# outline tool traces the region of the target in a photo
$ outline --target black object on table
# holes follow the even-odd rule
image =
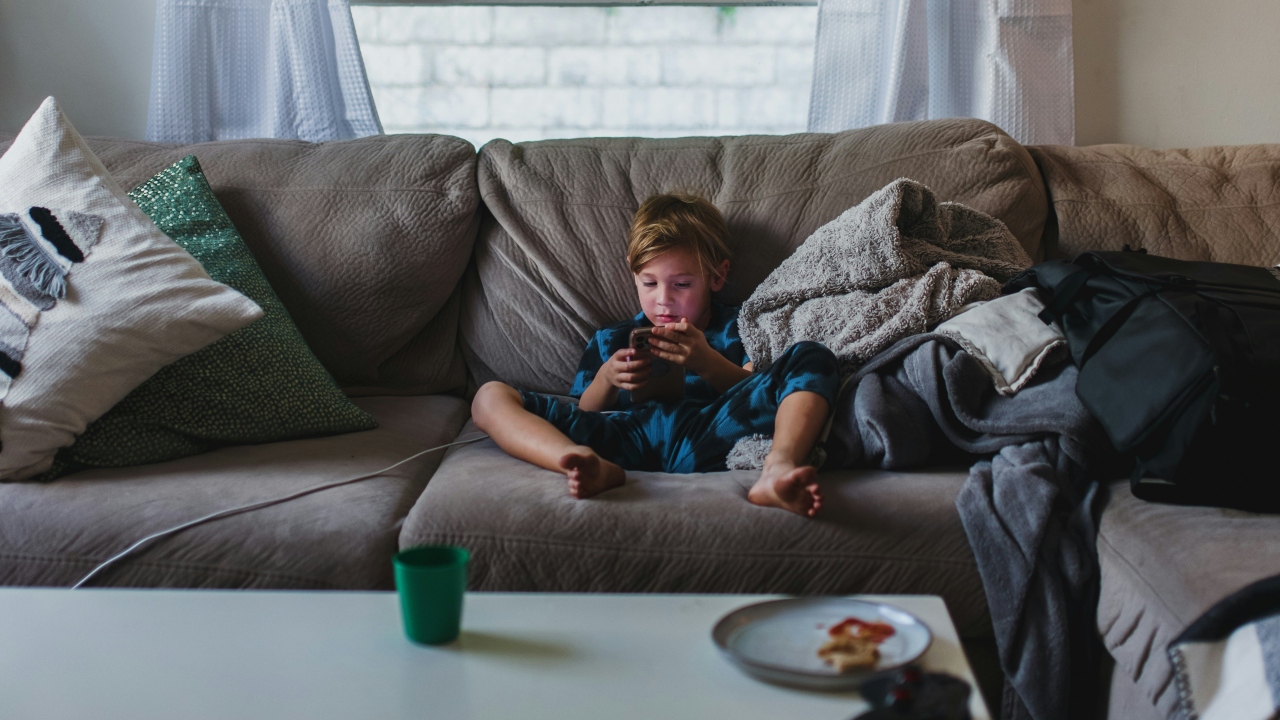
[[[860,685],[861,696],[872,705],[872,710],[857,716],[856,720],[970,720],[971,716],[968,709],[970,690],[968,683],[949,675],[938,673],[926,673],[916,666],[909,666],[894,673],[875,677]]]

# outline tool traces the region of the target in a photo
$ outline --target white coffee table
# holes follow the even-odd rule
[[[435,648],[412,645],[402,634],[396,597],[393,593],[27,589],[0,587],[0,718],[195,719],[289,718],[367,720],[397,718],[537,720],[698,718],[846,720],[867,708],[856,693],[831,694],[779,688],[748,678],[720,657],[709,636],[714,621],[733,608],[774,596],[501,594],[473,593],[466,598],[463,636],[453,645]],[[971,682],[973,718],[990,720],[942,599],[930,596],[874,596],[915,613],[933,630],[935,641],[922,661],[926,668],[950,673]]]

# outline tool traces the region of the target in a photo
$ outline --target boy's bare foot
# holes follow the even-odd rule
[[[786,462],[771,462],[767,459],[760,478],[750,490],[747,497],[750,502],[761,506],[781,508],[808,517],[815,517],[821,506],[821,495],[816,479],[817,469],[811,466],[799,466]]]
[[[600,458],[590,447],[578,446],[561,456],[558,463],[567,476],[570,494],[579,499],[589,498],[607,490],[622,486],[625,482],[625,472],[620,466]]]

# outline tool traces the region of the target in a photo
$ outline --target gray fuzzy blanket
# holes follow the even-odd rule
[[[939,202],[930,188],[909,179],[898,179],[814,232],[792,255],[768,276],[742,305],[739,315],[739,329],[747,353],[758,369],[765,369],[793,343],[807,339],[827,344],[840,361],[845,375],[902,337],[923,332],[953,315],[967,303],[998,298],[1003,281],[1031,265],[1031,260],[1002,221],[957,203]]]

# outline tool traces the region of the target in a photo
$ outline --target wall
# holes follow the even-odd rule
[[[1280,142],[1280,43],[1275,39],[1280,28],[1280,1],[1260,0],[1073,0],[1077,144],[1123,142],[1159,147],[1190,147],[1204,145]]]
[[[617,7],[356,7],[352,9],[376,104],[387,132],[436,132],[464,137],[479,146],[496,136],[514,141],[590,136],[673,136],[795,133],[806,129],[817,13],[816,6],[718,8],[679,6]]]
[[[1280,45],[1274,38],[1280,23],[1280,2],[1268,0],[1073,0],[1075,30],[1077,143],[1126,142],[1163,147],[1280,141]],[[145,131],[155,0],[0,0],[0,131],[16,132],[46,94],[58,95],[84,133],[141,138]]]
[[[82,134],[142,138],[145,133],[156,0],[0,0],[0,132],[17,132],[47,95],[56,95]]]

